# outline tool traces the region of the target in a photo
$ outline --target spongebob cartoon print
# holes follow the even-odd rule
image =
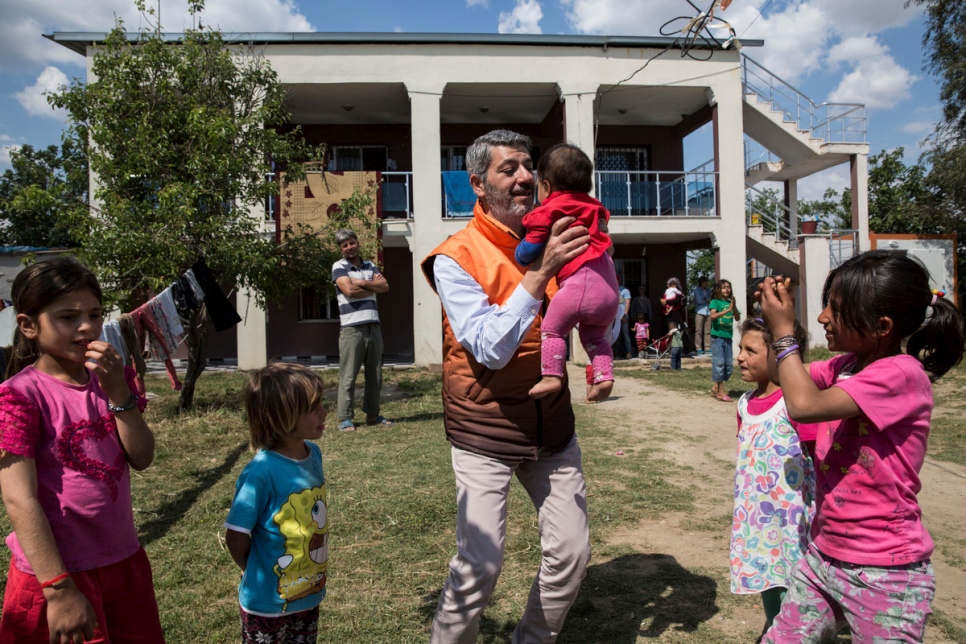
[[[273,570],[279,578],[277,589],[280,597],[287,603],[321,591],[325,588],[327,573],[328,553],[327,488],[323,485],[292,494],[273,518],[285,539],[285,553],[278,558]]]

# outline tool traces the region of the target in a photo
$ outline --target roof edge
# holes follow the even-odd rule
[[[223,32],[222,37],[228,43],[249,42],[260,44],[462,44],[485,45],[550,46],[600,47],[604,49],[611,47],[649,48],[681,48],[675,46],[681,39],[677,37],[530,34],[454,33],[376,33],[354,32]],[[55,32],[44,37],[84,56],[88,45],[103,43],[108,34],[95,32]],[[700,49],[724,50],[720,44],[695,41],[691,46]],[[184,33],[162,33],[162,38],[175,43],[183,38]],[[764,40],[741,40],[741,46],[754,47],[763,46]],[[128,31],[127,36],[130,41],[137,40],[141,33]]]

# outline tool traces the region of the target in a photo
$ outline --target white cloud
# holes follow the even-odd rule
[[[850,171],[848,165],[843,164],[804,178],[798,182],[798,200],[815,200],[822,199],[825,192],[828,188],[835,189],[840,196],[843,190],[850,187],[851,183]]]
[[[41,73],[34,84],[14,94],[14,96],[27,112],[33,116],[40,116],[64,121],[65,111],[61,109],[54,109],[48,102],[45,94],[57,91],[61,86],[68,85],[69,79],[61,70],[53,66],[48,66]]]
[[[830,102],[863,103],[870,108],[892,108],[898,103],[910,97],[910,87],[918,78],[898,64],[885,47],[874,36],[848,37],[829,51],[828,60],[829,64],[834,66],[843,63],[851,63],[854,69],[845,75],[829,96]]]
[[[11,153],[20,149],[21,145],[9,143],[14,139],[7,135],[0,135],[0,168],[7,168],[11,167]]]
[[[512,12],[501,12],[499,16],[498,32],[502,34],[512,33],[517,34],[537,34],[542,33],[539,23],[543,16],[541,5],[537,0],[517,0]]]
[[[921,121],[914,121],[903,124],[900,128],[901,132],[918,135],[931,133],[935,129],[936,121],[932,120],[925,120]]]
[[[467,7],[479,6],[483,8],[488,8],[489,4],[489,0],[466,0]]]
[[[0,71],[22,71],[52,64],[70,64],[82,66],[85,60],[77,54],[42,37],[43,33],[62,32],[89,32],[103,34],[113,28],[116,16],[123,19],[128,29],[133,31],[148,25],[136,11],[132,0],[85,0],[82,9],[64,0],[0,0],[0,15],[4,16],[0,24]],[[315,31],[314,26],[299,11],[293,0],[208,0],[202,17],[205,23],[227,31]],[[167,31],[176,32],[191,24],[185,2],[162,2],[162,27]]]

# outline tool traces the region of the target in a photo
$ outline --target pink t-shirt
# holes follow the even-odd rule
[[[905,354],[879,359],[852,376],[840,378],[839,374],[855,356],[847,353],[827,361],[810,363],[811,377],[821,390],[837,385],[847,393],[863,412],[857,417],[829,423],[828,430],[819,433],[816,441],[817,515],[812,527],[812,538],[819,550],[827,556],[858,565],[896,566],[926,560],[933,551],[933,541],[923,525],[917,495],[921,488],[919,474],[926,451],[933,401],[931,383],[919,360]]]
[[[58,550],[69,572],[90,570],[121,561],[135,554],[140,548],[134,524],[128,464],[118,436],[114,416],[108,409],[108,399],[93,374],[86,385],[70,385],[29,366],[0,386],[0,450],[36,460],[38,499],[50,525]],[[33,573],[14,532],[5,539],[18,569],[28,574]],[[127,369],[128,385],[134,390],[134,370]]]

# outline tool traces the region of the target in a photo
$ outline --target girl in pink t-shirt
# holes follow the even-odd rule
[[[121,356],[109,343],[99,341],[103,320],[101,290],[94,275],[74,259],[62,257],[29,265],[16,277],[12,289],[17,325],[7,381],[0,385],[0,490],[14,530],[6,539],[11,558],[0,621],[0,642],[43,641],[117,641],[164,642],[148,560],[138,541],[133,519],[129,466],[143,471],[154,458],[154,439],[141,414],[145,403],[134,392],[134,370],[125,369]]]
[[[817,642],[835,630],[836,623],[844,617],[857,641],[922,641],[936,586],[930,559],[934,544],[922,523],[922,513],[917,500],[933,405],[931,382],[961,361],[964,351],[964,318],[942,292],[931,291],[926,267],[903,251],[870,251],[852,258],[828,274],[823,293],[824,308],[817,319],[825,328],[829,350],[846,353],[804,368],[792,335],[795,315],[789,280],[766,278],[759,295],[764,318],[778,340],[773,344],[789,417],[800,422],[827,422],[826,429],[817,433],[815,448],[817,513],[811,529],[812,544],[793,572],[790,587],[779,614],[762,642]]]

